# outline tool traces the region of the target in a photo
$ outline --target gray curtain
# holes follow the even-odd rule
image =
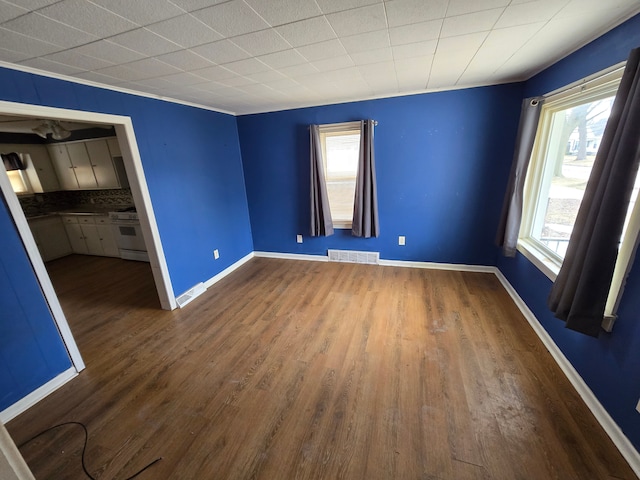
[[[566,327],[595,337],[599,335],[607,298],[618,252],[619,242],[640,159],[640,47],[631,52],[612,108],[575,223],[563,264],[549,296],[548,305],[555,315],[566,322]]]
[[[361,134],[358,169],[356,179],[356,186],[354,202],[354,211],[352,223],[352,235],[358,237],[370,238],[379,236],[379,226],[375,166],[374,143],[374,120],[365,120],[361,122]]]
[[[311,182],[310,189],[311,211],[311,223],[310,236],[328,236],[334,233],[324,173],[322,151],[318,125],[310,125],[310,140]]]
[[[502,247],[504,256],[514,257],[522,218],[524,183],[533,147],[542,105],[545,100],[541,97],[523,99],[513,161],[503,205],[496,241],[497,245]]]

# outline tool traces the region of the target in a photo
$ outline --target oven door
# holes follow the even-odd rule
[[[139,222],[135,221],[124,221],[120,220],[113,223],[114,232],[116,237],[117,244],[119,249],[122,250],[147,251]]]

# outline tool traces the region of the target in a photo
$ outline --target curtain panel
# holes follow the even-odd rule
[[[370,238],[379,236],[379,225],[375,165],[374,142],[374,128],[375,122],[372,120],[365,120],[361,122],[361,133],[360,146],[354,203],[354,212],[352,222],[352,235],[358,237]]]
[[[640,48],[635,48],[630,55],[601,142],[575,223],[563,264],[548,298],[548,305],[555,316],[566,322],[566,327],[595,337],[599,335],[616,260],[625,218],[640,160]]]
[[[310,236],[331,236],[334,232],[329,203],[324,172],[322,151],[320,139],[319,125],[311,125],[309,129],[310,133],[310,146],[311,178],[310,185],[311,221]]]
[[[523,99],[514,155],[501,215],[500,222],[496,238],[496,244],[501,247],[505,256],[510,257],[515,256],[519,232],[522,219],[524,183],[532,152],[542,106],[545,101],[542,97]]]

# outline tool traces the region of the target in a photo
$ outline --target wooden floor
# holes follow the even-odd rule
[[[66,421],[83,421],[90,433],[86,466],[97,479],[124,479],[158,457],[164,458],[137,479],[563,479],[631,479],[635,476],[492,274],[255,258],[180,311],[160,311],[148,264],[111,259],[74,256],[49,264],[50,274],[88,367],[82,374],[7,425],[17,445],[49,426]],[[38,479],[83,479],[80,463],[82,430],[69,426],[49,433],[20,449]]]

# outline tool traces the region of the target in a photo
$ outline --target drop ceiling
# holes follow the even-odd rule
[[[262,112],[323,104],[525,80],[595,38],[640,12],[639,0],[175,0],[0,0],[0,60],[5,66],[52,74],[79,81],[175,100],[235,114]]]

